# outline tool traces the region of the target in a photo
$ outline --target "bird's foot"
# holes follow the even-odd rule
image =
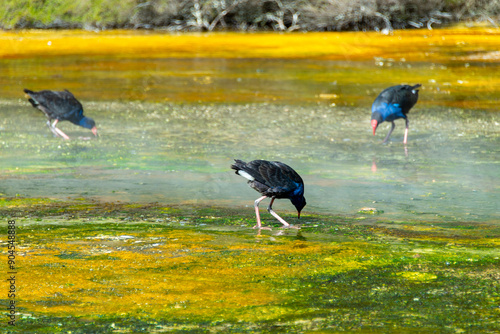
[[[252,228],[255,229],[259,229],[259,231],[262,230],[268,230],[272,231],[273,230],[269,227],[264,227],[257,225],[256,225]]]
[[[294,229],[301,229],[301,227],[299,226],[289,225],[287,226],[283,226],[280,228],[285,229],[289,228]]]

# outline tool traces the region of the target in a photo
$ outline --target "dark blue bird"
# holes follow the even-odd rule
[[[300,218],[300,212],[306,204],[304,196],[304,184],[302,178],[292,168],[285,164],[277,161],[255,160],[247,163],[241,160],[235,159],[235,163],[230,166],[235,170],[237,174],[246,178],[250,187],[261,193],[263,196],[257,199],[254,204],[256,214],[257,224],[254,228],[263,229],[271,229],[269,228],[262,228],[259,212],[258,205],[261,201],[267,197],[272,198],[267,210],[286,227],[292,227],[287,222],[275,213],[272,209],[272,204],[276,198],[289,198],[298,211],[298,218]]]
[[[54,134],[56,136],[60,136],[66,139],[70,138],[61,130],[56,127],[58,122],[67,120],[75,124],[91,130],[96,137],[97,135],[97,131],[95,123],[93,119],[83,115],[83,105],[76,99],[72,93],[67,90],[59,91],[44,90],[36,92],[26,89],[23,90],[28,96],[32,106],[42,111],[48,119],[47,124],[49,128]]]
[[[404,118],[406,122],[406,126],[404,138],[404,144],[407,143],[409,121],[407,115],[410,110],[416,103],[418,99],[418,88],[422,86],[418,84],[414,86],[404,85],[393,86],[384,90],[375,100],[372,106],[372,112],[371,123],[373,130],[373,136],[379,124],[385,121],[392,123],[391,129],[383,142],[386,143],[395,127],[394,120],[401,118]]]

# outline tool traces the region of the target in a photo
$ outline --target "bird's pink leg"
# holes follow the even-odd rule
[[[64,139],[68,140],[70,139],[69,136],[68,136],[61,130],[56,127],[56,125],[58,122],[57,118],[53,123],[52,126],[53,130],[57,132],[57,134],[64,138]]]
[[[391,128],[389,132],[385,138],[383,142],[384,143],[386,143],[387,142],[395,127],[395,125],[393,121],[392,124]]]
[[[288,223],[276,213],[272,209],[272,205],[275,199],[273,196],[267,210],[271,214],[279,221],[284,225],[284,228],[299,228],[293,226]]]
[[[406,119],[406,125],[404,137],[404,142],[402,143],[407,144],[407,140],[409,127],[409,121],[410,120]]]
[[[48,120],[46,124],[56,137],[60,136],[59,135],[57,132],[57,131],[54,130],[50,122],[50,120]]]
[[[257,225],[253,227],[255,228],[253,229],[258,228],[259,230],[263,229],[270,230],[272,229],[268,227],[262,227],[260,217],[259,210],[258,206],[260,202],[266,198],[267,198],[267,196],[263,196],[255,200],[254,204],[256,216],[257,221]]]

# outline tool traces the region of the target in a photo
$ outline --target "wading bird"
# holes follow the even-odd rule
[[[255,201],[254,205],[256,214],[257,224],[254,228],[263,229],[271,229],[262,227],[259,212],[258,206],[261,201],[267,197],[272,198],[267,209],[272,215],[286,227],[292,227],[272,210],[272,204],[276,198],[289,198],[298,211],[298,218],[300,218],[300,212],[306,204],[304,196],[304,184],[302,179],[292,168],[285,164],[277,161],[254,160],[247,163],[241,160],[235,159],[235,163],[230,166],[235,170],[237,174],[247,179],[250,186],[263,195]]]
[[[56,136],[60,136],[66,139],[70,138],[61,130],[56,127],[58,122],[67,120],[75,124],[91,130],[96,137],[97,135],[97,131],[95,123],[93,119],[83,115],[83,105],[76,99],[72,93],[67,90],[59,91],[44,90],[36,92],[26,89],[23,90],[27,95],[32,106],[42,111],[48,119],[47,124],[49,128],[54,134]]]
[[[404,137],[404,144],[407,144],[407,141],[409,122],[407,115],[410,110],[416,103],[418,99],[418,88],[422,86],[418,84],[414,86],[404,85],[399,85],[390,87],[381,92],[379,96],[375,100],[372,106],[372,112],[371,123],[373,130],[373,136],[379,124],[385,121],[391,122],[392,125],[390,130],[383,142],[386,143],[395,127],[394,120],[401,118],[405,118],[406,126]]]

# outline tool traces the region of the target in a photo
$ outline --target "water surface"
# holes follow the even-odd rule
[[[498,32],[494,30],[458,30],[396,32],[392,37],[373,33],[293,34],[200,34],[172,35],[160,33],[19,32],[0,35],[9,47],[1,52],[3,96],[0,140],[2,147],[0,192],[5,196],[72,198],[86,197],[109,201],[188,203],[230,206],[250,206],[258,195],[228,169],[233,158],[280,160],[294,167],[305,179],[308,205],[304,211],[354,216],[361,207],[374,207],[384,212],[380,218],[429,220],[498,221],[498,186],[499,118],[496,109],[498,90]],[[78,139],[91,133],[64,122],[60,127],[74,139],[70,141],[53,138],[41,113],[31,107],[21,94],[24,87],[32,89],[70,89],[83,102],[87,115],[96,119],[101,137],[90,140]],[[405,151],[402,141],[404,122],[399,120],[389,145],[380,144],[389,127],[384,124],[373,138],[369,122],[371,102],[383,88],[397,83],[423,83],[419,102],[410,114],[409,144]],[[279,201],[275,209],[294,211],[289,201]]]

